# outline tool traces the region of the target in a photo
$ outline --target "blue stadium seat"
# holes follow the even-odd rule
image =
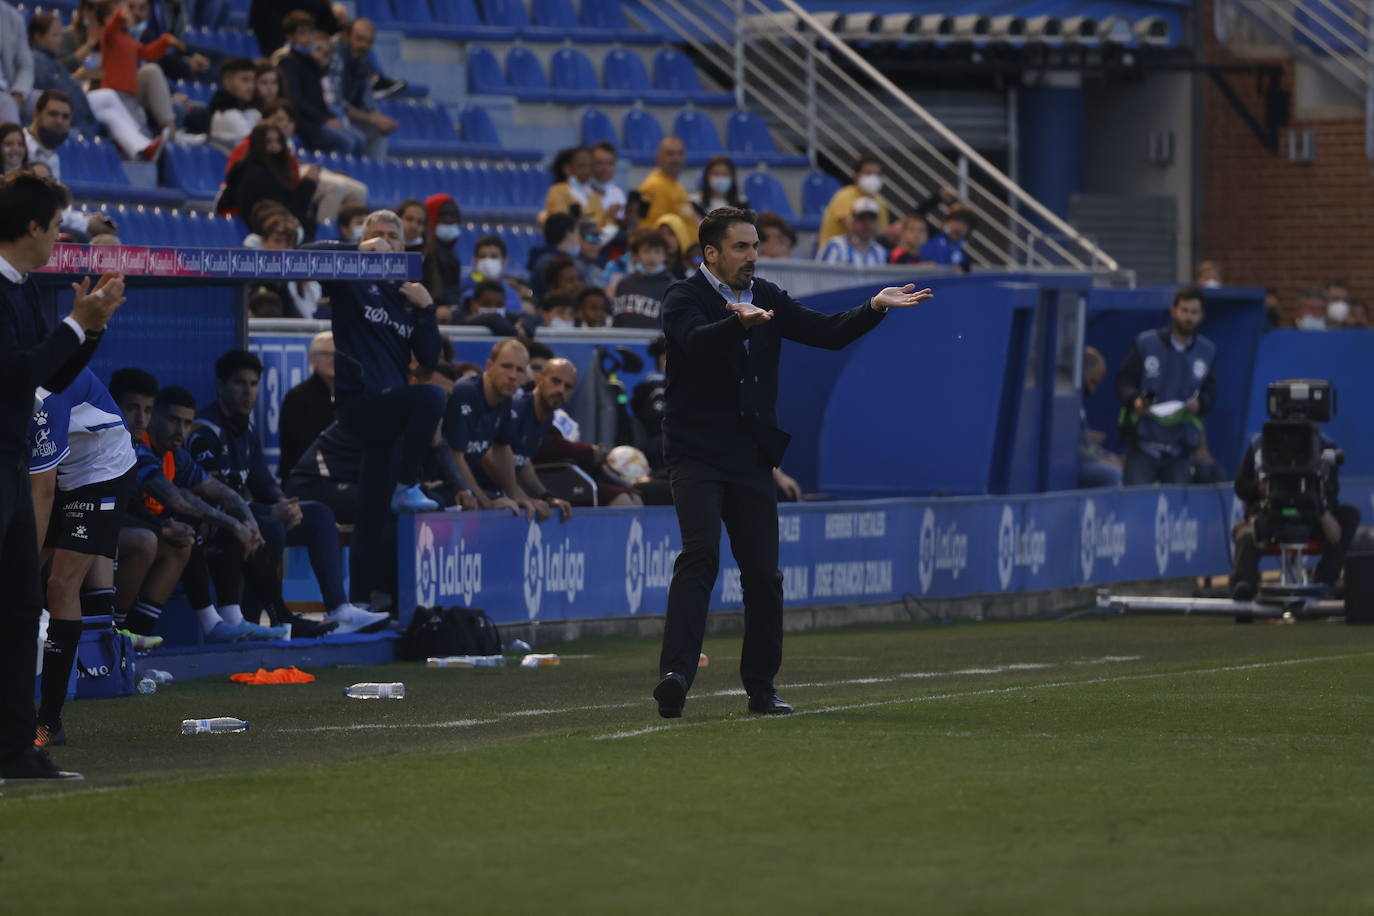
[[[519,38],[537,41],[560,41],[568,37],[565,30],[532,24],[524,5],[524,0],[483,0],[482,7],[485,23],[490,26],[513,29]]]
[[[535,160],[543,158],[543,151],[535,149],[507,148],[502,142],[488,113],[480,106],[468,105],[459,112],[459,122],[463,139],[461,155],[501,157],[520,160]]]
[[[581,119],[581,143],[586,146],[591,146],[606,140],[614,145],[619,145],[613,124],[608,116],[599,109],[589,107],[584,112]]]
[[[703,163],[712,156],[720,154],[723,150],[718,131],[713,121],[707,116],[693,109],[687,109],[677,115],[674,122],[674,134],[683,141],[687,154],[687,164],[694,165]]]
[[[682,98],[681,94],[651,89],[647,71],[643,62],[637,54],[618,48],[607,53],[603,63],[603,74],[604,84],[607,89],[621,92],[632,93],[635,97],[649,103],[671,103],[680,102]]]
[[[464,145],[457,135],[450,117],[446,109],[432,102],[406,99],[381,101],[380,106],[383,113],[397,120],[399,126],[388,142],[388,153],[395,155],[458,155],[464,152]]]
[[[512,90],[507,83],[500,64],[495,55],[484,47],[469,47],[468,52],[468,82],[470,91],[479,94],[509,94]]]
[[[191,101],[203,105],[207,105],[216,87],[208,83],[203,83],[182,79],[174,80],[171,86],[171,92],[185,94]]]
[[[479,226],[476,222],[469,221],[464,224],[458,240],[455,246],[455,250],[462,264],[471,265],[474,260],[475,244],[481,233]]]
[[[424,37],[460,40],[472,40],[509,41],[515,39],[515,29],[486,25],[479,15],[476,0],[431,0],[433,22],[413,30]]]
[[[569,95],[606,104],[627,104],[633,102],[637,96],[633,93],[602,89],[597,79],[595,69],[590,60],[580,51],[564,47],[554,53],[551,64],[552,83],[556,90],[565,91]]]
[[[806,156],[781,154],[777,151],[766,124],[760,116],[753,112],[737,111],[727,121],[727,148],[737,163],[746,164],[757,162],[775,166],[802,167],[810,165]]]
[[[509,87],[508,93],[524,101],[541,101],[545,102],[558,100],[560,95],[551,88],[539,59],[526,48],[518,45],[511,48],[506,54],[506,81]]]
[[[123,168],[121,156],[110,142],[98,136],[86,137],[73,135],[62,148],[61,157],[62,180],[75,197],[97,200],[116,200],[125,202],[178,204],[184,201],[185,196],[173,189],[137,187],[133,186]]]
[[[433,15],[426,0],[392,0],[392,6],[395,17],[398,22],[404,24],[410,24],[427,25],[433,20]]]
[[[642,32],[631,28],[624,16],[620,0],[581,0],[578,22],[585,28],[614,33],[617,41],[625,43],[638,43],[661,44],[663,40],[662,36],[653,32]]]
[[[622,41],[635,41],[646,35],[653,41],[659,41],[658,36],[625,28],[604,28],[586,25],[580,22],[571,0],[532,0],[532,16],[534,23],[538,26],[556,31],[576,41],[611,43]]]
[[[644,109],[630,109],[624,118],[622,135],[624,152],[633,162],[640,163],[645,161],[652,162],[657,148],[664,136],[661,126],[655,117]]]
[[[671,92],[679,99],[685,98],[699,105],[733,105],[735,101],[733,94],[709,92],[703,87],[695,67],[683,53],[675,48],[665,47],[654,54],[654,74],[653,85],[656,89]]]
[[[802,181],[802,205],[801,212],[804,217],[820,219],[831,199],[840,188],[839,182],[828,174],[813,172]]]
[[[174,144],[167,147],[163,153],[163,166],[167,182],[182,191],[189,199],[208,200],[215,198],[223,178],[227,161],[225,156],[217,150],[209,146],[191,147],[180,147]]]
[[[393,27],[397,19],[388,0],[356,0],[357,16],[372,20],[378,29]]]
[[[749,201],[751,208],[760,212],[769,211],[777,213],[790,221],[795,218],[794,211],[782,185],[773,175],[766,173],[754,173],[746,177],[744,184],[744,192]]]

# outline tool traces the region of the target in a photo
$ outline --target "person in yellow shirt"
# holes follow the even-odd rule
[[[555,182],[548,190],[543,217],[557,213],[572,213],[575,205],[578,209],[576,214],[580,219],[593,221],[598,227],[605,221],[600,193],[591,185],[592,167],[592,155],[588,148],[579,146],[562,150],[555,158],[552,168]]]
[[[843,187],[834,194],[825,211],[819,232],[818,250],[824,250],[826,243],[832,238],[845,235],[847,222],[856,200],[862,197],[871,197],[878,203],[878,232],[881,237],[889,226],[889,216],[887,204],[880,194],[883,184],[882,163],[873,154],[864,154],[859,159],[856,167],[853,184]]]
[[[668,137],[661,142],[656,152],[655,162],[656,168],[646,177],[639,190],[643,199],[649,202],[650,209],[642,222],[654,226],[660,217],[671,214],[679,216],[694,227],[699,221],[692,206],[689,194],[678,179],[685,162],[685,148],[680,138]]]

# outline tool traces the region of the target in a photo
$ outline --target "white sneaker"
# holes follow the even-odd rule
[[[369,611],[351,604],[344,604],[326,614],[326,620],[337,624],[334,634],[354,633],[370,628],[376,628],[381,629],[377,625],[390,620],[390,615],[383,612]]]

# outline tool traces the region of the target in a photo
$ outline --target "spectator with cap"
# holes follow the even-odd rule
[[[638,228],[630,236],[631,272],[616,278],[610,290],[613,299],[612,310],[614,327],[662,328],[661,304],[668,288],[675,280],[668,271],[666,263],[667,247],[662,235],[652,229]]]
[[[605,218],[600,194],[591,183],[592,175],[592,152],[584,146],[565,148],[557,154],[552,165],[554,182],[547,192],[544,209],[545,217],[557,213],[568,213],[580,220],[588,220],[595,228],[598,237]]]
[[[861,197],[872,198],[878,204],[877,233],[885,233],[888,227],[889,220],[887,204],[881,196],[884,180],[882,163],[873,153],[866,153],[860,156],[855,168],[853,183],[839,189],[832,197],[825,210],[818,236],[818,244],[822,250],[831,239],[846,234],[848,217],[852,214],[855,200]]]
[[[692,194],[691,200],[698,218],[703,218],[713,210],[722,207],[732,207],[740,209],[748,209],[748,201],[739,190],[735,164],[728,156],[718,155],[710,159],[703,170],[698,190]]]
[[[627,198],[625,190],[615,183],[617,167],[617,151],[615,145],[604,139],[591,148],[592,165],[591,187],[600,195],[604,218],[603,226],[618,224],[624,221]]]
[[[964,244],[972,228],[973,220],[971,213],[964,209],[953,209],[945,217],[941,232],[930,239],[921,246],[919,253],[921,259],[935,264],[950,265],[958,268],[964,272],[968,272],[970,265],[964,248]]]
[[[877,201],[869,197],[857,197],[853,203],[845,234],[829,239],[817,258],[823,263],[859,266],[877,266],[887,263],[887,250],[876,240],[878,220],[880,209]]]
[[[335,420],[334,395],[335,349],[332,331],[323,331],[312,337],[308,355],[311,375],[286,393],[281,404],[279,420],[279,453],[278,478],[284,481],[292,468],[317,436]]]
[[[759,253],[760,257],[779,259],[787,259],[791,257],[798,240],[797,233],[779,214],[772,212],[762,212],[757,216],[757,227],[760,238]]]
[[[655,226],[661,217],[669,215],[675,216],[695,226],[698,220],[689,195],[679,179],[685,160],[685,149],[682,139],[675,137],[667,137],[660,142],[655,157],[655,169],[645,178],[639,189],[641,197],[650,205],[643,221]]]
[[[51,89],[60,90],[66,94],[72,107],[72,127],[82,133],[97,129],[97,122],[85,97],[84,89],[63,64],[59,57],[61,47],[62,27],[59,15],[51,12],[39,12],[34,14],[28,25],[29,46],[32,53],[34,65],[34,90],[40,92]]]

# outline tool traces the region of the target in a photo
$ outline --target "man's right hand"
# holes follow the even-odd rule
[[[231,533],[243,548],[243,555],[244,559],[251,557],[264,543],[261,535],[242,522],[236,522],[231,529]]]
[[[502,496],[494,500],[488,499],[482,506],[483,509],[509,509],[515,517],[521,516],[521,507],[513,500],[506,496]]]
[[[162,539],[173,547],[182,548],[193,546],[195,542],[195,528],[183,522],[173,520],[166,523],[162,529]]]
[[[1137,397],[1134,401],[1132,406],[1134,413],[1140,416],[1143,416],[1148,413],[1149,407],[1146,401],[1143,397]]]
[[[101,234],[112,234],[116,233],[116,226],[107,215],[101,212],[96,212],[88,215],[86,227],[88,235],[93,236]]]
[[[734,312],[744,326],[749,329],[772,319],[774,315],[773,310],[763,310],[749,303],[736,302],[727,304],[727,309]]]
[[[87,332],[101,332],[113,314],[126,300],[124,296],[124,276],[116,271],[109,271],[104,274],[92,290],[90,278],[86,278],[79,284],[72,284],[75,295],[70,316]]]

